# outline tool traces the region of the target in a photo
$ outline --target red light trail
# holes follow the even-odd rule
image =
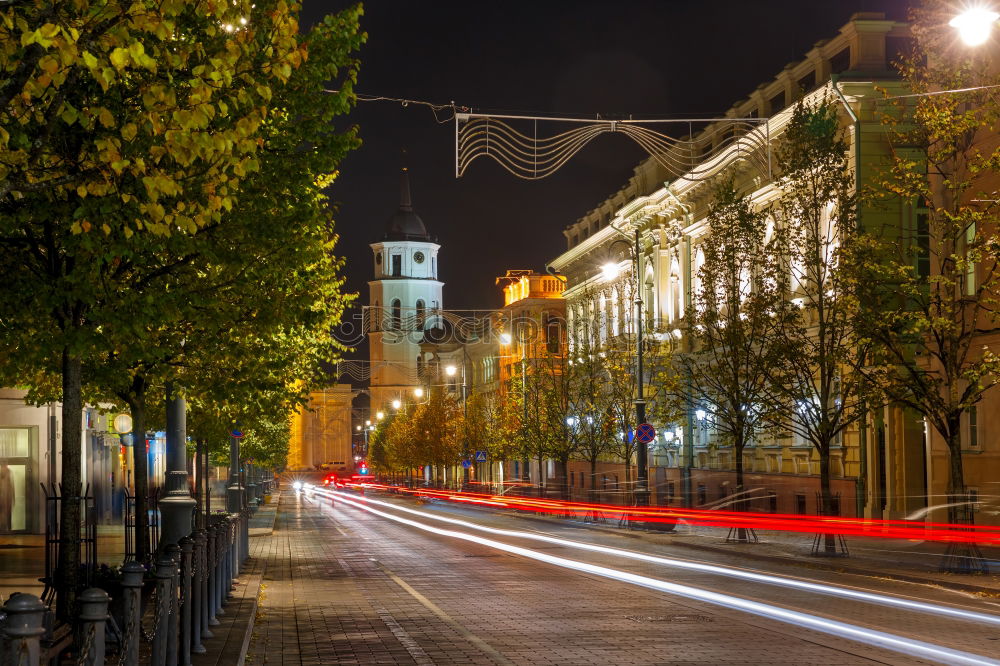
[[[344,485],[345,486],[408,494],[420,498],[428,498],[493,508],[503,508],[534,513],[580,518],[601,516],[638,522],[670,524],[679,522],[708,527],[746,528],[818,534],[837,534],[892,539],[926,540],[947,543],[974,543],[991,546],[1000,546],[1000,527],[855,518],[659,507],[630,507],[605,504],[497,495],[436,489],[417,489],[373,483]]]

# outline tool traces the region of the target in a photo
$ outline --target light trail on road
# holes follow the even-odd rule
[[[452,502],[473,504],[555,515],[586,517],[594,514],[620,516],[631,521],[655,523],[676,523],[682,521],[690,524],[713,527],[728,527],[822,534],[837,534],[892,539],[911,539],[935,541],[946,543],[972,543],[995,546],[1000,545],[1000,527],[876,519],[765,513],[745,511],[725,511],[714,509],[685,509],[669,507],[635,507],[513,496],[424,488],[415,489],[371,483],[344,484],[351,487],[386,490]]]
[[[1000,616],[987,614],[875,593],[852,588],[829,585],[731,567],[675,558],[664,557],[633,551],[555,537],[541,533],[493,528],[462,520],[434,514],[366,497],[364,501],[425,518],[448,523],[496,535],[539,541],[646,562],[796,589],[942,616],[1000,626]],[[337,492],[337,498],[349,497]],[[325,494],[332,492],[316,490],[320,493]]]
[[[592,574],[741,611],[887,649],[914,657],[952,664],[969,665],[1000,665],[1000,661],[983,656],[777,606],[607,567],[553,555],[463,532],[438,527],[376,509],[370,504],[377,504],[433,519],[444,518],[368,498],[354,498],[338,492],[313,488],[312,492],[384,518],[434,534],[463,540],[564,568]],[[479,530],[523,538],[536,538],[544,535],[489,528],[449,518],[448,522]],[[678,561],[616,549],[607,549],[612,554],[622,556],[629,553],[647,561],[664,560],[660,563],[676,566]],[[592,546],[587,550],[600,550],[606,547],[548,537],[542,540],[571,547]],[[760,582],[783,585],[794,580],[757,574],[765,579]],[[984,614],[972,613],[957,618],[996,622],[994,618]],[[741,570],[719,567],[718,573],[730,575]],[[899,598],[870,595],[894,602],[908,602]],[[851,590],[809,583],[843,593]],[[927,610],[900,603],[890,603],[914,610]],[[930,608],[939,608],[932,605],[909,602]],[[834,592],[814,589],[830,595]],[[957,611],[940,606],[940,610]],[[865,599],[879,604],[875,599]]]

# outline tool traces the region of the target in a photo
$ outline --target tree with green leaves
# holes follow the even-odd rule
[[[47,399],[48,377],[61,377],[63,412],[62,482],[70,498],[80,486],[80,425],[85,367],[105,363],[130,345],[145,343],[148,330],[173,330],[178,321],[162,286],[166,277],[191,267],[201,253],[195,239],[223,226],[262,164],[262,149],[278,148],[288,155],[295,150],[279,139],[282,112],[309,108],[307,99],[280,105],[273,98],[308,58],[310,45],[298,33],[298,6],[281,2],[135,3],[48,2],[19,3],[0,11],[0,66],[5,73],[0,89],[0,244],[0,270],[15,277],[0,301],[5,352],[1,371],[8,382],[29,387],[34,399]],[[72,617],[78,577],[79,502],[65,501],[62,506],[58,615]],[[326,65],[298,82],[316,97],[335,57],[352,52],[358,42],[355,9],[324,23],[329,33],[343,38],[317,50],[326,54]],[[355,61],[345,59],[347,92],[322,112],[338,112],[349,103]],[[286,206],[296,203],[300,189],[273,193]],[[119,391],[98,386],[95,398]],[[286,118],[285,131],[301,119]]]
[[[800,102],[795,108],[775,153],[784,187],[775,206],[779,227],[775,234],[775,250],[788,261],[777,279],[787,294],[776,317],[775,352],[782,361],[774,368],[774,380],[771,385],[773,405],[785,415],[776,425],[812,445],[819,457],[822,513],[832,515],[834,508],[831,486],[831,453],[849,427],[863,417],[863,403],[871,386],[856,369],[869,357],[870,341],[857,334],[856,323],[859,314],[858,275],[844,259],[858,237],[856,195],[848,147],[835,101],[827,99],[814,104]],[[836,553],[836,543],[833,535],[825,535],[824,553]]]
[[[731,181],[717,189],[708,214],[709,231],[700,244],[706,258],[697,275],[699,290],[694,296],[695,308],[690,317],[691,350],[676,357],[679,371],[695,379],[682,385],[681,397],[684,405],[696,405],[711,414],[713,428],[723,444],[732,447],[736,474],[735,493],[742,503],[744,487],[743,452],[775,418],[770,389],[772,374],[781,361],[775,343],[781,301],[785,296],[780,287],[780,266],[769,243],[768,211],[755,206],[748,196],[740,195]]]
[[[897,66],[912,95],[885,103],[882,123],[888,127],[893,156],[876,183],[877,194],[890,205],[901,201],[912,223],[901,229],[872,230],[877,247],[865,264],[864,298],[872,303],[872,316],[865,324],[866,333],[876,341],[877,358],[891,373],[886,388],[889,398],[920,413],[945,442],[948,452],[947,503],[950,522],[972,522],[973,511],[966,494],[962,430],[963,420],[1000,381],[1000,356],[983,340],[1000,329],[997,323],[1000,287],[1000,246],[996,234],[998,211],[996,172],[1000,167],[1000,151],[995,138],[1000,115],[994,89],[1000,82],[995,51],[985,46],[976,51],[959,43],[947,21],[956,7],[940,0],[926,0],[911,15],[914,48]]]

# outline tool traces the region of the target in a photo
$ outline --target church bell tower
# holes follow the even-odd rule
[[[443,307],[442,298],[443,283],[438,280],[438,253],[440,245],[432,241],[421,218],[414,212],[411,200],[408,169],[403,168],[400,179],[400,200],[398,209],[387,221],[382,240],[369,244],[373,251],[375,279],[369,282],[369,343],[371,367],[370,391],[372,412],[386,408],[396,399],[405,400],[420,383],[418,361],[421,340],[428,321]]]

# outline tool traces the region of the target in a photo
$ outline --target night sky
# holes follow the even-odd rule
[[[536,115],[631,114],[648,117],[719,116],[791,62],[800,60],[816,41],[833,36],[856,11],[884,11],[892,18],[905,19],[907,0],[650,0],[588,1],[550,0],[479,2],[373,0],[366,3],[362,26],[369,38],[361,53],[358,93],[470,106],[476,111]],[[364,145],[346,159],[330,195],[340,208],[336,217],[350,290],[360,292],[359,303],[366,303],[373,258],[368,244],[381,236],[385,222],[398,206],[398,175],[406,148],[414,208],[442,246],[439,262],[446,309],[491,309],[503,303],[493,279],[512,268],[540,269],[566,248],[562,230],[623,186],[644,154],[625,135],[601,135],[553,177],[531,183],[515,178],[490,160],[477,160],[462,179],[454,178],[454,122],[438,123],[429,108],[388,102],[359,102],[350,120],[359,125]],[[352,3],[305,0],[304,23]],[[438,114],[440,121],[452,117],[447,109]]]

